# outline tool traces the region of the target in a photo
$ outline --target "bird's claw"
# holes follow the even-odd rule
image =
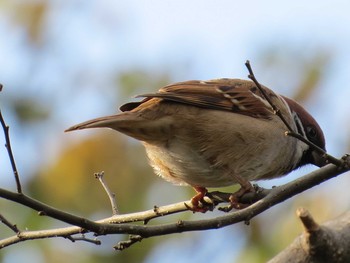
[[[195,213],[195,212],[199,212],[204,213],[208,211],[213,211],[213,210],[215,206],[212,202],[207,202],[204,197],[207,193],[207,190],[204,188],[196,187],[195,190],[197,191],[197,195],[193,196],[191,200],[191,205],[184,203],[184,204],[188,210],[190,210]]]
[[[250,187],[242,187],[236,192],[230,195],[229,200],[230,204],[228,206],[220,207],[217,209],[224,212],[229,212],[233,209],[239,210],[247,207],[251,205],[249,204],[240,202],[240,199],[244,194],[256,191],[254,187],[250,184]]]

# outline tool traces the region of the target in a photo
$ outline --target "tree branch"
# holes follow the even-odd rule
[[[349,248],[350,238],[350,211],[341,216],[322,225],[318,225],[314,220],[309,212],[305,209],[298,209],[297,214],[304,226],[305,230],[302,234],[293,241],[291,245],[290,245],[275,257],[269,261],[269,263],[290,262],[310,263],[314,262],[317,263],[321,262],[344,263],[350,262],[350,252]]]
[[[178,222],[158,225],[140,225],[132,224],[129,222],[144,221],[148,222],[149,219],[169,214],[188,210],[183,202],[142,212],[123,215],[117,215],[97,221],[92,221],[81,217],[75,216],[53,208],[21,194],[10,192],[0,188],[0,197],[8,199],[32,208],[38,211],[42,211],[43,214],[62,221],[80,227],[71,227],[52,230],[40,231],[23,232],[19,235],[0,241],[0,247],[4,247],[19,242],[30,239],[46,238],[57,236],[66,237],[78,233],[94,232],[96,236],[110,234],[123,234],[138,235],[144,238],[175,233],[213,229],[220,228],[240,222],[245,222],[250,220],[257,215],[267,210],[271,207],[288,199],[298,194],[349,170],[349,167],[338,167],[332,164],[328,165],[286,184],[273,188],[269,191],[268,195],[250,206],[244,209],[236,211],[214,218],[202,220],[187,221],[179,220]],[[346,155],[344,161],[350,165],[350,157]]]
[[[277,108],[272,102],[270,98],[256,78],[249,61],[248,59],[245,64],[247,68],[249,73],[248,78],[249,78],[254,82],[256,86],[259,90],[266,100],[270,105],[274,112],[274,114],[278,116],[282,121],[290,132],[294,132],[292,128],[281,113],[280,109]]]
[[[21,232],[20,231],[17,227],[17,226],[13,224],[9,221],[2,215],[0,213],[0,221],[14,232],[17,234]]]
[[[88,238],[84,235],[86,234],[81,234],[80,236],[76,237],[75,237],[68,235],[66,238],[73,242],[79,241],[83,241],[97,245],[101,245],[101,241],[95,238],[91,239],[93,238]]]
[[[96,179],[98,179],[101,184],[103,187],[110,201],[112,209],[112,214],[115,215],[119,214],[119,213],[115,197],[115,194],[111,192],[108,186],[104,180],[104,173],[103,171],[94,174]]]
[[[22,189],[18,171],[16,165],[13,154],[11,144],[9,133],[9,126],[7,126],[2,115],[1,109],[0,111],[0,121],[4,132],[5,140],[6,141],[5,146],[7,150],[12,168],[15,179],[16,184],[18,193],[22,193]],[[1,87],[0,91],[2,90],[2,86],[0,83],[1,86],[0,89]]]

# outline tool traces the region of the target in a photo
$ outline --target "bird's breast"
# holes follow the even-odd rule
[[[157,145],[151,145],[144,143],[150,163],[156,173],[164,179],[176,185],[186,185],[208,187],[221,187],[231,185],[235,183],[225,170],[221,167],[216,167],[210,163],[210,160],[206,160],[202,155],[191,148],[180,143],[176,143],[176,146],[171,143],[164,147]]]
[[[151,164],[157,174],[174,184],[207,187],[222,187],[238,183],[235,178],[238,176],[250,181],[262,179],[269,179],[283,175],[289,172],[297,162],[296,158],[303,149],[299,147],[298,141],[294,138],[285,136],[285,126],[276,115],[270,120],[261,120],[247,116],[228,112],[184,107],[189,109],[185,115],[181,115],[174,111],[169,117],[167,125],[171,125],[172,129],[164,129],[169,131],[170,136],[164,136],[164,140],[154,140],[144,141],[144,145]]]

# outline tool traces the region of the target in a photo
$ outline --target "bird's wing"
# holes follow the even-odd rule
[[[254,83],[250,81],[237,79],[217,79],[219,80],[199,81],[195,81],[197,80],[175,83],[161,88],[157,93],[145,94],[137,96],[146,98],[143,101],[124,104],[120,109],[123,111],[131,110],[137,107],[143,103],[153,98],[160,98],[167,101],[171,101],[209,109],[229,111],[254,117],[266,118],[270,118],[273,113],[272,107],[268,103]],[[266,87],[263,87],[268,95],[268,96],[272,97],[280,97]]]

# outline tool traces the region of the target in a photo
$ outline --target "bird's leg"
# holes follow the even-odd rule
[[[241,204],[240,199],[245,193],[255,192],[255,189],[251,183],[240,176],[235,176],[235,178],[240,185],[241,187],[239,190],[234,193],[230,195],[229,199],[230,203],[228,206],[224,207],[220,207],[219,210],[226,212],[227,212],[231,211],[234,207],[234,209],[242,209],[247,207],[251,204],[242,203]]]
[[[185,206],[190,210],[194,212],[200,212],[204,213],[208,211],[208,210],[212,210],[212,204],[207,203],[204,199],[204,198],[208,191],[207,190],[205,187],[200,187],[194,186],[196,187],[193,187],[197,194],[191,198],[191,202],[192,206],[190,206],[185,203]]]
[[[193,187],[197,194],[191,198],[191,204],[192,202],[193,206],[197,206],[198,207],[200,202],[204,200],[203,199],[207,192],[208,192],[206,188],[204,187]]]

